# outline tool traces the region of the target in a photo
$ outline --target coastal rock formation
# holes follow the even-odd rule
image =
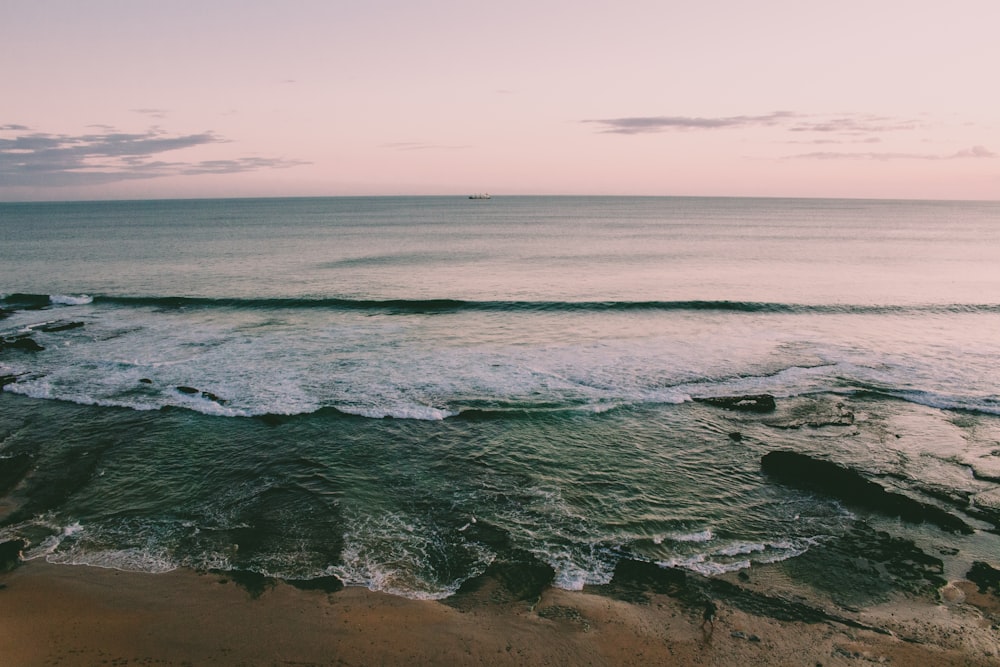
[[[9,384],[14,384],[17,380],[17,376],[10,374],[6,375],[0,375],[0,390],[4,387]]]
[[[784,413],[768,419],[763,422],[768,426],[781,429],[820,428],[832,426],[852,426],[855,422],[855,413],[844,406],[843,402],[832,403],[821,400],[804,400],[800,398],[794,401]]]
[[[866,606],[872,603],[888,599],[894,591],[904,591],[914,595],[935,596],[938,589],[945,584],[943,560],[923,551],[913,541],[891,535],[884,531],[876,530],[863,521],[856,520],[841,534],[824,538],[800,556],[780,563],[780,568],[793,578],[804,581],[824,591],[839,605],[845,607]]]
[[[885,634],[883,630],[828,611],[817,605],[779,595],[768,594],[719,577],[705,577],[673,568],[664,568],[652,563],[625,558],[617,563],[612,580],[609,584],[591,587],[596,591],[635,604],[649,604],[649,594],[669,595],[691,609],[703,608],[709,600],[719,600],[751,614],[792,622],[811,623],[836,622],[852,627],[870,630]]]
[[[509,534],[504,528],[481,521],[472,521],[460,530],[467,539],[488,546],[497,556],[481,575],[465,580],[457,592],[444,601],[448,605],[461,610],[468,610],[487,601],[493,603],[537,602],[543,591],[551,585],[555,575],[554,569],[527,551],[514,547]]]
[[[915,523],[930,522],[948,531],[972,534],[972,530],[964,521],[936,506],[921,502],[900,494],[888,491],[878,484],[865,478],[857,472],[831,462],[819,460],[800,453],[787,451],[773,451],[763,456],[761,462],[763,471],[774,480],[786,485],[835,497],[850,505],[864,508]]]
[[[12,349],[30,352],[36,352],[46,349],[40,345],[26,334],[22,334],[14,337],[4,338],[0,338],[0,353],[6,349]]]
[[[775,398],[769,394],[759,394],[755,395],[744,395],[724,397],[696,397],[692,400],[731,410],[749,412],[762,413],[774,411],[776,407]]]
[[[21,553],[27,545],[24,540],[18,539],[0,543],[0,572],[6,572],[15,568],[21,562]]]
[[[187,395],[197,395],[208,400],[212,401],[221,405],[227,405],[229,401],[211,392],[203,391],[193,387],[181,385],[176,387],[177,391]],[[145,383],[144,379],[139,381]]]
[[[49,333],[56,333],[80,328],[85,326],[84,322],[74,321],[58,321],[35,327],[38,331]]]
[[[985,593],[989,591],[996,595],[1000,595],[1000,570],[997,569],[982,561],[975,561],[966,576],[971,581],[977,585],[980,593]]]

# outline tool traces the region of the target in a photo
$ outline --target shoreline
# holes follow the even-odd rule
[[[951,582],[941,589],[940,601],[906,595],[859,610],[839,611],[842,620],[782,620],[720,599],[714,629],[701,629],[703,608],[688,595],[653,585],[637,595],[622,595],[602,586],[574,592],[547,587],[533,600],[510,595],[501,577],[489,576],[467,591],[442,601],[414,600],[351,586],[335,592],[304,590],[279,580],[255,595],[223,573],[203,573],[182,569],[156,575],[32,561],[0,575],[0,641],[7,665],[119,665],[284,664],[337,665],[406,664],[477,665],[848,665],[871,664],[1000,665],[1000,598],[979,593],[971,582]],[[698,590],[735,585],[736,578],[698,579]],[[780,569],[761,568],[754,582],[780,579]]]

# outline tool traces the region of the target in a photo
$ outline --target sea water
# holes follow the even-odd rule
[[[838,501],[783,487],[760,473],[760,456],[773,449],[792,449],[850,466],[911,495],[943,502],[954,512],[1000,505],[1000,387],[1000,203],[981,202],[575,197],[407,197],[0,204],[0,333],[7,342],[29,337],[43,350],[1,349],[0,375],[9,378],[0,399],[0,468],[0,539],[26,538],[29,558],[150,571],[187,567],[239,570],[298,580],[334,575],[346,583],[416,597],[446,597],[513,549],[553,568],[558,587],[606,583],[623,557],[711,574],[797,557],[854,521],[857,512]],[[974,556],[1000,551],[994,527],[968,513],[977,533],[962,538],[921,526],[892,526],[923,543]],[[693,399],[758,393],[774,394],[780,407],[773,419],[728,411]],[[504,537],[484,540],[483,526]]]

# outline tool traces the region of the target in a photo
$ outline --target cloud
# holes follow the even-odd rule
[[[645,116],[587,120],[581,122],[601,125],[600,133],[635,134],[698,130],[706,131],[753,127],[775,127],[788,132],[820,135],[815,142],[836,141],[832,137],[857,140],[871,137],[881,133],[914,130],[923,126],[922,122],[908,118],[899,118],[863,113],[823,114],[806,114],[788,111],[777,111],[766,114],[713,117],[663,116]]]
[[[789,156],[785,159],[845,160],[885,161],[904,160],[943,160],[966,159],[993,159],[1000,156],[983,146],[974,146],[969,149],[964,149],[952,154],[899,153],[887,152],[816,152]]]
[[[133,112],[139,114],[146,115],[154,118],[161,119],[165,118],[168,111],[163,109],[149,108],[140,108],[138,109],[132,109]]]
[[[307,163],[274,158],[246,157],[224,160],[196,161],[161,161],[159,155],[212,144],[230,143],[225,139],[210,131],[194,134],[171,135],[156,127],[141,133],[125,133],[106,126],[96,126],[100,131],[76,135],[54,134],[34,131],[23,125],[3,125],[0,132],[15,135],[7,138],[0,133],[0,184],[10,186],[33,186],[37,187],[98,184],[181,175],[238,173],[255,170],[292,167]]]
[[[922,126],[921,122],[912,119],[887,117],[868,114],[846,114],[830,117],[813,117],[793,124],[788,129],[793,132],[805,132],[832,133],[848,135],[857,135],[909,130],[917,129]]]
[[[629,134],[655,133],[672,130],[697,130],[726,129],[753,126],[772,126],[796,117],[795,113],[784,111],[777,111],[766,115],[747,115],[723,117],[695,117],[673,116],[630,117],[586,120],[581,122],[597,124],[603,126],[602,133]]]
[[[454,145],[432,144],[417,142],[393,142],[380,145],[383,148],[401,151],[436,150],[456,150],[469,148],[469,145]]]

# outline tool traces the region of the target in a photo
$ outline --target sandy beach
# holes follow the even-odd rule
[[[223,575],[180,570],[154,575],[87,567],[51,565],[36,559],[0,577],[0,640],[4,665],[609,665],[1000,665],[1000,604],[995,596],[979,594],[970,582],[951,583],[942,591],[941,602],[913,600],[884,604],[850,615],[850,625],[836,622],[792,622],[751,614],[720,601],[714,628],[701,628],[703,610],[667,594],[650,592],[638,603],[607,594],[546,589],[536,601],[510,600],[496,581],[447,601],[412,600],[350,587],[333,593],[304,590],[276,581],[255,596]]]

